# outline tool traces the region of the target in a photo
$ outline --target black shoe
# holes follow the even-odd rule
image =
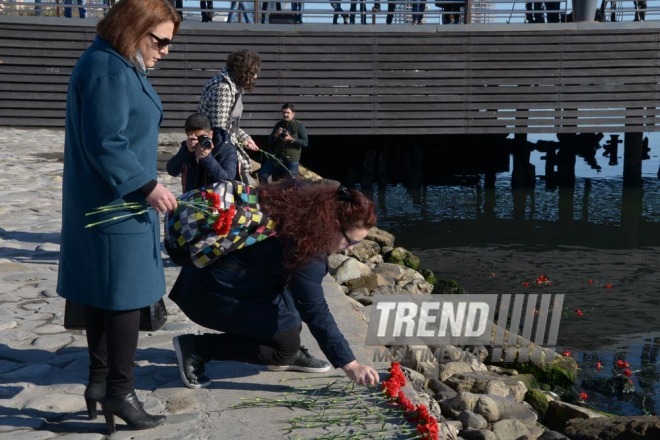
[[[315,358],[310,354],[306,348],[301,346],[295,360],[289,365],[281,365],[283,366],[271,365],[267,366],[268,369],[272,371],[297,371],[315,373],[321,373],[329,371],[332,367],[328,362]]]
[[[200,388],[207,387],[211,381],[209,377],[204,374],[205,368],[205,360],[193,351],[193,341],[194,335],[190,334],[179,336],[173,338],[173,343],[182,380],[187,387],[195,389]]]
[[[97,403],[101,402],[105,396],[106,390],[106,381],[102,382],[90,382],[87,386],[84,393],[85,402],[86,402],[88,416],[90,420],[95,420],[97,417]]]
[[[106,396],[102,402],[102,410],[105,418],[108,434],[116,432],[114,417],[115,415],[125,421],[129,428],[135,430],[140,430],[153,428],[164,423],[167,417],[163,415],[151,415],[146,412],[137,397],[134,391],[129,394],[124,396]]]

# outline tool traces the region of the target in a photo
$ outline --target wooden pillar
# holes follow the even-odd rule
[[[640,223],[642,217],[643,195],[643,187],[628,187],[624,186],[622,193],[621,222],[621,227],[623,231],[624,247],[633,249],[638,247]]]
[[[642,180],[641,176],[642,172],[642,159],[644,155],[643,140],[643,134],[640,132],[626,132],[624,139],[624,154],[623,177],[623,183],[624,187],[638,187],[642,185]]]
[[[558,217],[560,222],[565,223],[572,223],[574,219],[574,201],[575,191],[573,187],[559,187],[558,213]]]
[[[530,154],[531,152],[526,140],[526,134],[515,134],[514,139],[513,166],[512,177],[512,188],[531,188],[535,186],[535,167],[530,162]]]
[[[584,191],[582,199],[582,213],[581,220],[584,222],[588,222],[589,218],[589,201],[591,190],[591,179],[585,179],[584,187]]]
[[[557,156],[556,151],[554,147],[549,147],[546,152],[545,165],[545,185],[548,189],[556,187],[556,175],[555,168],[557,160]]]
[[[422,180],[423,152],[423,146],[419,145],[414,145],[410,154],[410,172],[406,179],[410,185],[417,186],[421,184]]]
[[[559,187],[568,188],[573,188],[575,184],[576,143],[576,135],[573,133],[562,135],[561,143],[557,157],[557,182]]]
[[[376,164],[377,157],[377,153],[375,149],[370,149],[364,152],[364,159],[360,181],[365,184],[372,184],[374,179],[374,172]]]

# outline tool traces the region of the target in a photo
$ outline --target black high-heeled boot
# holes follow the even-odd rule
[[[106,390],[106,381],[102,382],[90,382],[87,386],[84,393],[85,402],[86,402],[88,416],[90,420],[95,420],[97,417],[97,403],[101,402],[105,396]]]
[[[167,416],[161,415],[151,415],[146,412],[137,397],[134,391],[129,394],[124,396],[106,396],[102,402],[102,410],[105,418],[108,434],[116,432],[114,416],[117,416],[126,422],[129,428],[135,430],[149,429],[160,425],[165,422]]]

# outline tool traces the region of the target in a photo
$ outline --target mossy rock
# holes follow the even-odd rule
[[[540,387],[540,385],[537,379],[531,374],[518,374],[518,375],[514,377],[519,381],[523,382],[528,390],[541,388]]]
[[[438,281],[433,272],[429,269],[423,269],[419,272],[424,276],[425,281],[434,286],[438,283]]]
[[[573,389],[576,380],[578,368],[574,358],[557,355],[555,358],[544,364],[538,364],[531,362],[517,363],[512,366],[521,373],[528,373],[534,375],[538,381],[550,385],[551,389],[558,387],[569,389]]]
[[[420,262],[419,258],[417,257],[409,251],[402,247],[396,247],[390,252],[385,255],[384,262],[396,264],[410,268],[414,270],[419,270]]]
[[[462,288],[458,282],[452,279],[446,280],[437,280],[437,281],[431,294],[466,294],[467,292]]]
[[[545,394],[541,390],[535,389],[531,389],[526,392],[524,399],[525,402],[529,403],[540,416],[543,417],[548,409],[549,403]]]

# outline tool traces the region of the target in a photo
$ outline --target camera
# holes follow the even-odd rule
[[[285,137],[291,133],[288,130],[284,129],[283,128],[281,132],[278,136],[278,138],[283,140]]]
[[[199,146],[204,149],[210,149],[214,146],[210,137],[206,135],[201,135],[197,137],[198,143]]]

